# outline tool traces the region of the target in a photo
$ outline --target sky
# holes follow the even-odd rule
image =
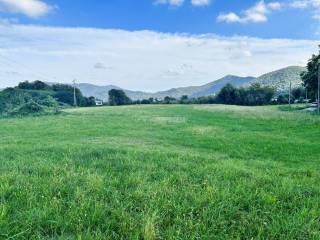
[[[25,80],[36,80],[69,83],[73,80],[100,85],[116,85],[130,90],[157,91],[176,87],[205,84],[229,74],[243,76],[256,76],[291,65],[305,66],[312,54],[318,51],[320,32],[320,0],[284,0],[280,1],[252,0],[82,0],[0,0],[0,88],[14,85]]]

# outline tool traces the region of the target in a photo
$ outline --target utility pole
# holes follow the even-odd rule
[[[76,81],[74,78],[73,82],[74,94],[74,107],[77,107],[76,91]]]
[[[317,102],[318,114],[320,114],[320,62],[318,62],[318,100]]]
[[[291,108],[291,93],[292,83],[290,79],[289,95],[289,105]]]

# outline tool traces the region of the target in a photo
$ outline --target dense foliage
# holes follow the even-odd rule
[[[262,105],[266,105],[271,103],[273,98],[275,94],[275,89],[268,87],[261,87],[261,85],[257,83],[256,83],[254,84],[253,84],[249,87],[245,88],[241,87],[242,88],[236,88],[229,84],[226,85],[220,92],[217,96],[217,102],[222,104],[243,105],[251,106]]]
[[[74,90],[72,86],[61,84],[56,84],[51,86],[43,82],[39,81],[31,82],[26,81],[21,83],[15,88],[8,88],[0,92],[0,115],[16,115],[39,114],[51,112],[57,112],[59,105],[68,106],[73,105],[74,101]],[[78,105],[83,107],[95,105],[95,99],[92,97],[88,98],[83,96],[80,90],[76,88],[76,97]]]
[[[109,105],[114,106],[122,105],[126,105],[131,104],[132,101],[131,101],[129,97],[127,97],[127,96],[123,90],[111,89],[109,92]]]
[[[17,87],[18,89],[31,90],[50,90],[50,86],[49,86],[43,82],[36,80],[38,81],[31,82],[27,81],[19,83]]]
[[[307,65],[307,71],[303,72],[301,76],[304,83],[304,85],[307,89],[309,94],[308,94],[310,98],[314,100],[317,99],[318,80],[318,76],[320,61],[320,53],[316,55],[312,55],[312,56]]]
[[[0,92],[0,115],[23,115],[39,113],[39,114],[53,112],[58,112],[58,102],[50,95],[45,92],[37,91],[27,91],[22,89],[14,88],[8,88]]]
[[[74,87],[70,85],[64,84],[55,84],[51,86],[47,84],[40,81],[29,82],[27,81],[20,83],[17,87],[18,89],[29,90],[44,90],[46,91],[59,102],[63,104],[72,105],[74,105]],[[80,90],[77,88],[75,89],[77,105],[83,107],[92,106],[96,105],[95,104],[93,97],[89,98],[84,97]]]

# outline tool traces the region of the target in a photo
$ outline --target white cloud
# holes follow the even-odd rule
[[[231,23],[238,22],[242,22],[242,19],[236,14],[232,12],[225,14],[220,14],[217,19],[218,21],[223,22]]]
[[[282,5],[278,2],[274,2],[266,3],[262,0],[258,2],[255,5],[250,8],[246,10],[240,15],[236,14],[237,13],[232,12],[225,14],[223,13],[218,16],[217,20],[221,22],[234,23],[248,23],[252,22],[255,23],[266,22],[268,19],[268,15],[270,15],[273,11],[281,9]]]
[[[184,1],[185,0],[156,0],[155,3],[156,4],[167,4],[173,6],[179,6],[183,5]]]
[[[290,4],[291,7],[299,9],[304,9],[308,7],[308,3],[307,1],[297,0],[299,1],[294,1],[291,3]]]
[[[309,7],[314,7],[319,8],[320,6],[320,0],[293,0],[290,5],[291,5],[291,7],[295,8],[299,8],[301,9]]]
[[[270,2],[272,3],[268,3],[267,6],[269,9],[274,10],[280,10],[281,9],[283,5],[281,3],[277,2]]]
[[[210,5],[211,1],[212,0],[191,0],[191,4],[195,6],[206,6]]]
[[[98,62],[99,63],[94,64],[94,69],[101,70],[109,70],[114,69],[110,66],[106,66],[104,63]]]
[[[185,2],[185,0],[155,0],[154,3],[154,4],[159,5],[168,5],[176,7],[178,7],[182,6]],[[206,6],[210,5],[211,1],[212,0],[190,0],[190,2],[192,5],[197,7]]]
[[[23,14],[29,17],[34,18],[40,17],[45,15],[49,13],[53,8],[53,6],[51,6],[42,1],[38,0],[0,0],[0,11],[4,12],[15,13]]]
[[[300,65],[302,59],[306,63],[312,53],[316,53],[318,41],[281,39],[264,39],[244,37],[223,37],[215,35],[192,35],[168,34],[149,31],[142,31],[132,32],[120,30],[77,28],[59,28],[35,26],[14,25],[0,27],[0,87],[11,86],[25,80],[39,80],[70,83],[75,77],[77,81],[104,85],[111,84],[130,89],[149,91],[163,90],[174,87],[204,84],[229,74],[244,76],[251,75],[255,76],[290,65]],[[98,71],[94,66],[107,69]],[[17,74],[8,74],[13,72]]]
[[[309,9],[313,12],[312,15],[315,20],[319,20],[320,22],[320,0],[293,0],[290,5],[292,8],[301,9]]]

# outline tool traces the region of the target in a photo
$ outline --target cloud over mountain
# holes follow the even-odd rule
[[[151,31],[131,31],[88,28],[64,28],[18,25],[0,26],[1,33],[0,38],[0,87],[14,85],[20,81],[37,79],[52,82],[70,82],[75,78],[80,82],[85,82],[102,85],[117,85],[124,88],[148,91],[155,91],[180,86],[200,85],[222,77],[228,74],[243,76],[254,76],[290,65],[305,65],[311,54],[317,51],[318,42],[310,40],[266,39],[244,37],[224,37],[216,35],[195,35],[163,33]],[[6,72],[19,71],[19,74],[7,76]]]

